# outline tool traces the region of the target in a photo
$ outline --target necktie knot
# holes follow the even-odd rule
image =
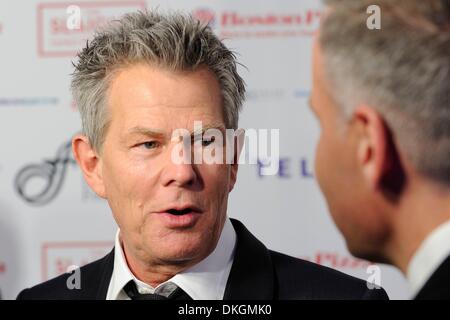
[[[132,279],[125,285],[124,290],[127,295],[133,300],[192,300],[192,298],[184,292],[181,288],[177,286],[175,290],[174,290],[167,296],[159,294],[153,293],[147,293],[143,294],[138,291],[136,284]]]

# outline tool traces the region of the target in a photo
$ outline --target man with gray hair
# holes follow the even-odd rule
[[[209,27],[183,14],[138,13],[126,15],[97,34],[79,55],[72,81],[72,90],[81,114],[83,133],[73,138],[72,145],[74,154],[87,182],[97,195],[107,200],[119,228],[114,250],[104,258],[80,268],[81,284],[79,288],[69,289],[66,282],[71,278],[66,274],[21,292],[18,299],[137,299],[141,300],[182,299],[293,299],[335,298],[362,299],[387,298],[383,289],[369,290],[365,282],[339,272],[269,250],[238,221],[227,218],[228,193],[233,189],[237,175],[237,162],[206,162],[174,161],[174,154],[188,157],[193,153],[208,154],[212,152],[221,153],[230,141],[220,145],[218,137],[195,131],[195,123],[200,122],[204,131],[208,128],[224,134],[226,129],[237,129],[238,116],[244,97],[244,82],[237,73],[235,57],[219,40]],[[187,139],[172,135],[177,130],[188,132]],[[235,161],[241,149],[231,147]]]
[[[328,6],[315,41],[313,52],[313,88],[311,98],[311,108],[320,121],[321,134],[316,153],[316,171],[319,184],[327,200],[332,217],[346,239],[348,248],[355,256],[394,265],[406,275],[414,297],[418,299],[450,299],[450,22],[450,6],[448,1],[432,0],[364,0],[360,1],[342,0],[327,0]],[[370,29],[367,23],[371,10],[381,12],[380,29]]]

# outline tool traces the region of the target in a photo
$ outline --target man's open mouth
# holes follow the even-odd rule
[[[201,210],[197,207],[193,205],[182,205],[178,206],[173,206],[161,211],[175,216],[181,216],[192,213],[201,213]]]
[[[173,215],[179,216],[190,213],[194,211],[192,208],[187,208],[182,210],[172,209],[168,210],[167,212]]]

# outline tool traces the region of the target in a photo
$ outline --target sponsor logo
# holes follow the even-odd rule
[[[355,258],[351,256],[341,254],[334,252],[330,252],[320,251],[311,256],[304,256],[300,257],[300,258],[322,265],[330,267],[334,269],[359,269],[366,270],[370,266],[374,264],[368,261]]]
[[[59,99],[56,97],[0,97],[0,107],[27,107],[50,106],[57,106],[59,103]]]
[[[278,101],[285,98],[286,96],[286,90],[281,88],[261,88],[255,89],[257,88],[250,88],[246,93],[246,102],[262,102],[266,103],[269,101],[274,101],[272,100]]]
[[[38,163],[34,163],[26,165],[17,172],[14,182],[14,188],[21,199],[27,203],[34,206],[43,206],[54,200],[58,195],[63,187],[68,168],[71,167],[78,168],[71,149],[71,139],[61,144],[53,158],[45,159]],[[102,199],[95,194],[85,181],[81,174],[81,200],[84,202],[101,201]]]
[[[310,90],[302,89],[298,89],[294,91],[294,98],[303,99],[308,99],[310,97],[311,93],[311,91]]]
[[[199,8],[192,11],[192,16],[203,23],[207,23],[210,27],[215,28],[216,24],[216,19],[215,12],[207,8]]]
[[[272,100],[278,101],[284,99],[288,99],[292,97],[295,99],[307,99],[310,97],[311,93],[310,89],[304,89],[300,88],[296,89],[274,88],[249,88],[246,93],[246,102],[258,102],[260,101],[265,103]]]
[[[317,251],[313,257],[300,257],[303,259],[328,267],[346,272],[356,277],[366,280],[366,287],[371,290],[381,289],[382,271],[380,266],[366,260],[359,259],[345,254],[341,254],[334,252]]]
[[[59,193],[63,185],[67,169],[69,165],[76,164],[71,151],[71,140],[62,144],[58,149],[54,158],[44,160],[40,163],[29,164],[20,169],[15,178],[14,187],[20,197],[27,203],[32,205],[41,206],[46,204],[53,200]]]
[[[192,15],[201,21],[207,23],[214,28],[221,38],[261,38],[284,37],[312,36],[318,28],[322,11],[319,9],[310,8],[301,10],[297,12],[273,12],[251,13],[245,13],[227,10],[222,12],[217,12],[207,8],[200,8],[192,11]]]
[[[145,1],[117,1],[113,2],[105,1],[99,2],[42,3],[37,6],[37,49],[39,57],[72,57],[84,46],[95,30],[110,21],[118,18],[128,12],[145,9]]]
[[[92,242],[48,242],[43,244],[41,249],[42,275],[42,280],[45,281],[52,278],[67,272],[71,268],[68,268],[75,265],[81,267],[102,257],[110,251],[114,244],[113,242],[109,241],[102,242],[98,241]]]
[[[0,276],[4,275],[6,272],[6,264],[4,262],[0,261]],[[3,299],[2,290],[0,287],[0,300],[2,300]]]
[[[274,176],[281,179],[285,180],[295,178],[293,177],[298,177],[302,179],[314,179],[313,169],[313,165],[311,161],[307,158],[303,157],[297,160],[293,159],[289,157],[280,157],[279,159],[259,158],[257,162],[257,176],[260,178],[264,178],[263,170],[267,167],[273,166],[272,160],[278,161],[277,168],[278,166],[278,170]]]
[[[300,13],[278,14],[279,13],[256,14],[247,15],[236,12],[223,12],[221,18],[221,25],[224,27],[256,26],[297,26],[308,27],[313,25],[320,17],[320,11],[308,9]]]

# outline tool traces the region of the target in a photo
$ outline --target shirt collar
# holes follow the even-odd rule
[[[107,295],[107,300],[118,300],[129,299],[123,290],[123,288],[131,279],[136,282],[138,289],[141,293],[152,293],[156,292],[160,294],[167,295],[174,289],[173,283],[182,289],[194,300],[219,300],[223,298],[226,285],[233,261],[234,254],[234,250],[236,243],[236,233],[229,219],[227,217],[222,232],[216,247],[210,255],[197,264],[186,270],[177,274],[173,277],[155,288],[137,279],[128,267],[119,238],[120,230],[116,232],[114,260],[114,267]]]
[[[421,244],[411,259],[407,271],[407,278],[411,291],[412,297],[415,297],[426,282],[443,262],[447,258],[450,253],[450,220],[441,225],[431,232]]]

